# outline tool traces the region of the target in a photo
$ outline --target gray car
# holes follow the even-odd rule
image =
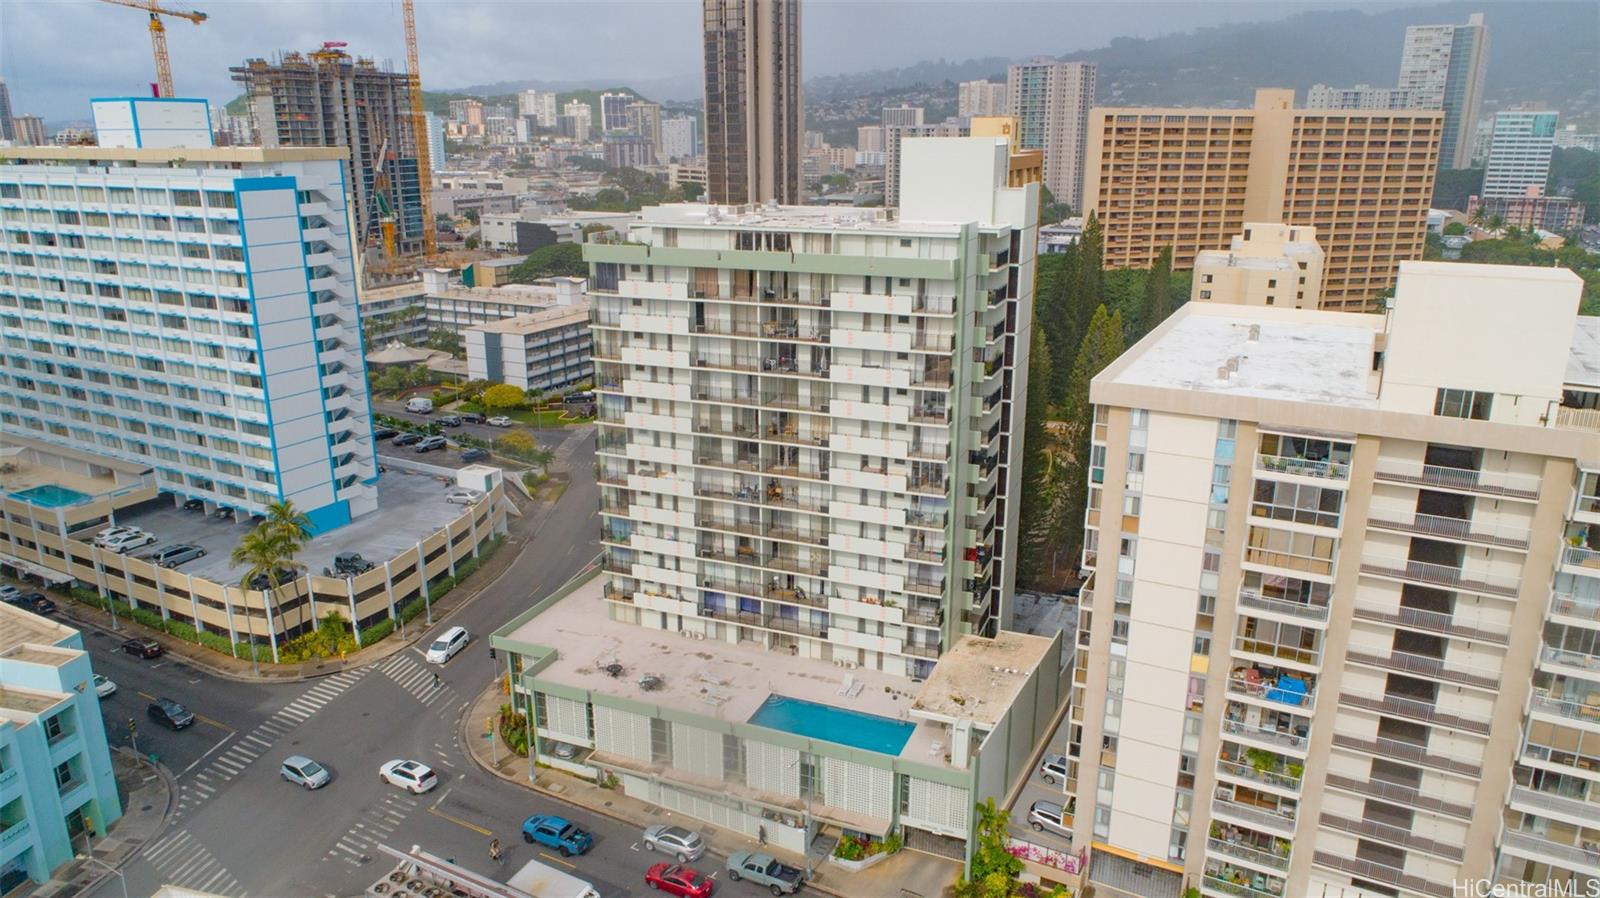
[[[442,450],[447,448],[447,442],[445,438],[441,436],[428,436],[417,443],[414,449],[415,453],[424,453],[436,450]]]
[[[643,837],[643,844],[647,850],[657,851],[671,855],[680,863],[687,863],[697,860],[705,853],[706,845],[703,839],[696,833],[682,827],[666,825],[654,825],[645,830]]]
[[[202,547],[186,544],[178,544],[163,548],[150,559],[161,567],[172,568],[204,556],[206,552]]]
[[[280,775],[288,782],[302,786],[308,790],[314,790],[326,785],[331,778],[327,769],[313,760],[304,756],[294,755],[284,760],[280,766]]]

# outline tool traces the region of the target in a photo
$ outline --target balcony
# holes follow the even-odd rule
[[[1303,780],[1304,766],[1299,762],[1287,759],[1261,749],[1250,748],[1244,750],[1243,761],[1230,760],[1224,757],[1217,760],[1217,773],[1287,791],[1298,792]]]
[[[1360,569],[1362,573],[1392,578],[1428,586],[1442,586],[1478,594],[1511,598],[1517,598],[1520,581],[1519,577],[1483,572],[1466,572],[1459,568],[1391,556],[1365,555],[1361,558]]]
[[[1374,478],[1381,481],[1442,487],[1446,489],[1485,495],[1511,497],[1534,500],[1539,496],[1540,479],[1534,476],[1429,465],[1413,461],[1380,458],[1374,466]]]
[[[1600,803],[1514,785],[1511,794],[1511,802],[1562,815],[1582,821],[1592,821],[1600,817]]]
[[[1551,613],[1585,620],[1600,623],[1600,600],[1580,599],[1568,593],[1553,592],[1550,607]]]
[[[1600,674],[1600,657],[1572,651],[1562,650],[1546,645],[1541,647],[1540,659],[1548,664],[1578,669],[1592,673]]]
[[[1508,627],[1503,625],[1488,625],[1473,621],[1458,620],[1453,615],[1358,599],[1354,604],[1353,615],[1357,619],[1431,632],[1505,646],[1508,642]]]
[[[0,846],[8,845],[21,839],[31,832],[31,822],[25,818],[9,824],[0,823]]]
[[[1424,514],[1401,507],[1375,505],[1368,513],[1369,527],[1504,548],[1527,549],[1529,542],[1529,531],[1525,528],[1504,525],[1480,523],[1465,519]]]
[[[1331,772],[1326,775],[1325,782],[1329,786],[1425,811],[1438,813],[1469,821],[1474,818],[1473,807],[1425,795],[1410,787],[1377,779],[1363,780]]]
[[[1535,689],[1530,698],[1530,710],[1556,715],[1579,722],[1600,725],[1600,707],[1586,702],[1572,701],[1555,698]]]
[[[908,642],[903,645],[902,652],[907,655],[925,658],[937,658],[941,653],[941,647],[936,644],[923,644]]]
[[[697,610],[700,617],[725,621],[745,625],[761,626],[763,622],[762,614],[755,612],[750,612],[729,608],[715,608],[707,606],[702,606]]]
[[[1254,847],[1238,842],[1215,838],[1209,838],[1206,843],[1209,852],[1275,870],[1287,870],[1289,863],[1287,847],[1282,854]]]
[[[1242,821],[1247,825],[1264,829],[1292,838],[1295,826],[1294,815],[1286,815],[1219,797],[1213,797],[1212,813]]]
[[[1463,847],[1416,835],[1406,828],[1368,819],[1357,820],[1325,812],[1320,816],[1320,822],[1323,827],[1370,838],[1389,845],[1403,846],[1435,856],[1458,862],[1464,859]]]
[[[1584,546],[1568,546],[1563,549],[1562,562],[1564,566],[1586,569],[1582,573],[1595,576],[1600,576],[1600,550],[1595,549]]]
[[[1281,661],[1312,667],[1320,665],[1320,649],[1309,649],[1241,636],[1236,636],[1233,645],[1233,651],[1271,658]]]
[[[1349,464],[1339,462],[1262,454],[1257,454],[1256,459],[1256,469],[1260,471],[1342,481],[1349,478]]]
[[[1535,834],[1514,830],[1508,830],[1503,833],[1501,841],[1502,847],[1539,858],[1556,858],[1562,865],[1578,871],[1600,873],[1600,851],[1550,841]]]
[[[1269,891],[1263,888],[1259,889],[1252,886],[1208,874],[1202,878],[1202,890],[1242,898],[1282,898],[1283,894],[1281,884],[1277,891]],[[1266,884],[1267,880],[1260,874],[1256,874],[1249,880],[1253,883]],[[1247,875],[1241,872],[1237,875]]]
[[[1383,864],[1354,857],[1318,851],[1314,853],[1314,863],[1321,866],[1357,877],[1396,886],[1410,891],[1434,896],[1438,898],[1455,898],[1459,894],[1448,884],[1440,884]]]
[[[1442,711],[1429,702],[1404,697],[1367,695],[1345,691],[1340,694],[1340,702],[1347,706],[1486,736],[1490,733],[1491,723],[1489,716],[1458,712]]]
[[[1238,595],[1238,601],[1241,606],[1255,610],[1280,614],[1302,620],[1318,622],[1327,622],[1330,610],[1327,605],[1310,604],[1267,597],[1257,592],[1241,589]]]
[[[1265,700],[1310,711],[1315,705],[1315,685],[1293,677],[1282,677],[1277,682],[1243,676],[1229,676],[1228,691],[1232,695]]]
[[[1417,674],[1451,682],[1498,691],[1501,679],[1498,673],[1455,663],[1440,659],[1392,650],[1385,654],[1380,654],[1376,651],[1359,650],[1352,647],[1345,653],[1347,661],[1409,674]]]
[[[1429,751],[1428,747],[1382,737],[1362,738],[1335,732],[1332,742],[1336,746],[1361,752],[1381,758],[1408,761],[1441,770],[1477,777],[1481,775],[1480,763]]]
[[[1249,724],[1225,718],[1222,722],[1222,729],[1225,734],[1269,744],[1280,748],[1305,753],[1308,741],[1304,735]]]

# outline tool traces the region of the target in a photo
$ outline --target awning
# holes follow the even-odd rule
[[[59,572],[45,566],[6,554],[0,552],[0,565],[11,566],[28,575],[35,576],[50,584],[66,584],[72,582],[75,578],[71,575]]]

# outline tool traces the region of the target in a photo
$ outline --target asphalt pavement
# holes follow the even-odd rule
[[[567,431],[557,451],[574,478],[555,506],[540,506],[513,527],[533,534],[510,567],[448,620],[434,622],[432,634],[460,624],[474,635],[468,647],[445,666],[427,665],[416,648],[360,669],[293,684],[237,683],[216,679],[169,659],[142,660],[122,653],[116,637],[85,632],[96,670],[118,683],[118,692],[103,703],[111,739],[128,744],[127,718],[136,720],[139,752],[155,755],[174,776],[179,795],[169,827],[123,868],[129,894],[150,894],[167,883],[229,896],[338,896],[358,894],[390,868],[377,843],[405,850],[415,844],[503,881],[529,860],[539,859],[590,881],[606,896],[647,895],[643,872],[662,857],[643,851],[637,830],[594,813],[511,786],[475,767],[460,744],[461,714],[501,669],[489,657],[485,634],[578,572],[598,552],[598,488],[593,479],[593,428]],[[596,835],[594,849],[570,861],[520,840],[520,824],[532,813],[560,813]],[[379,781],[381,763],[400,757],[431,765],[441,780],[436,790],[416,797]],[[312,793],[281,780],[277,766],[292,753],[312,757],[331,769],[332,782]],[[174,734],[144,717],[148,696],[172,697],[198,714],[196,725]],[[719,882],[718,895],[765,895],[747,883]],[[488,860],[490,839],[499,838],[508,855],[502,866]],[[120,896],[121,883],[107,880],[94,895]],[[708,873],[719,870],[724,859],[709,857],[695,865]],[[482,732],[484,724],[472,721],[466,732]]]

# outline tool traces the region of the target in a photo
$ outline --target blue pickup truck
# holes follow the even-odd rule
[[[541,844],[559,851],[563,857],[585,854],[593,845],[593,836],[562,817],[550,815],[532,815],[522,825],[522,834],[525,842]]]

